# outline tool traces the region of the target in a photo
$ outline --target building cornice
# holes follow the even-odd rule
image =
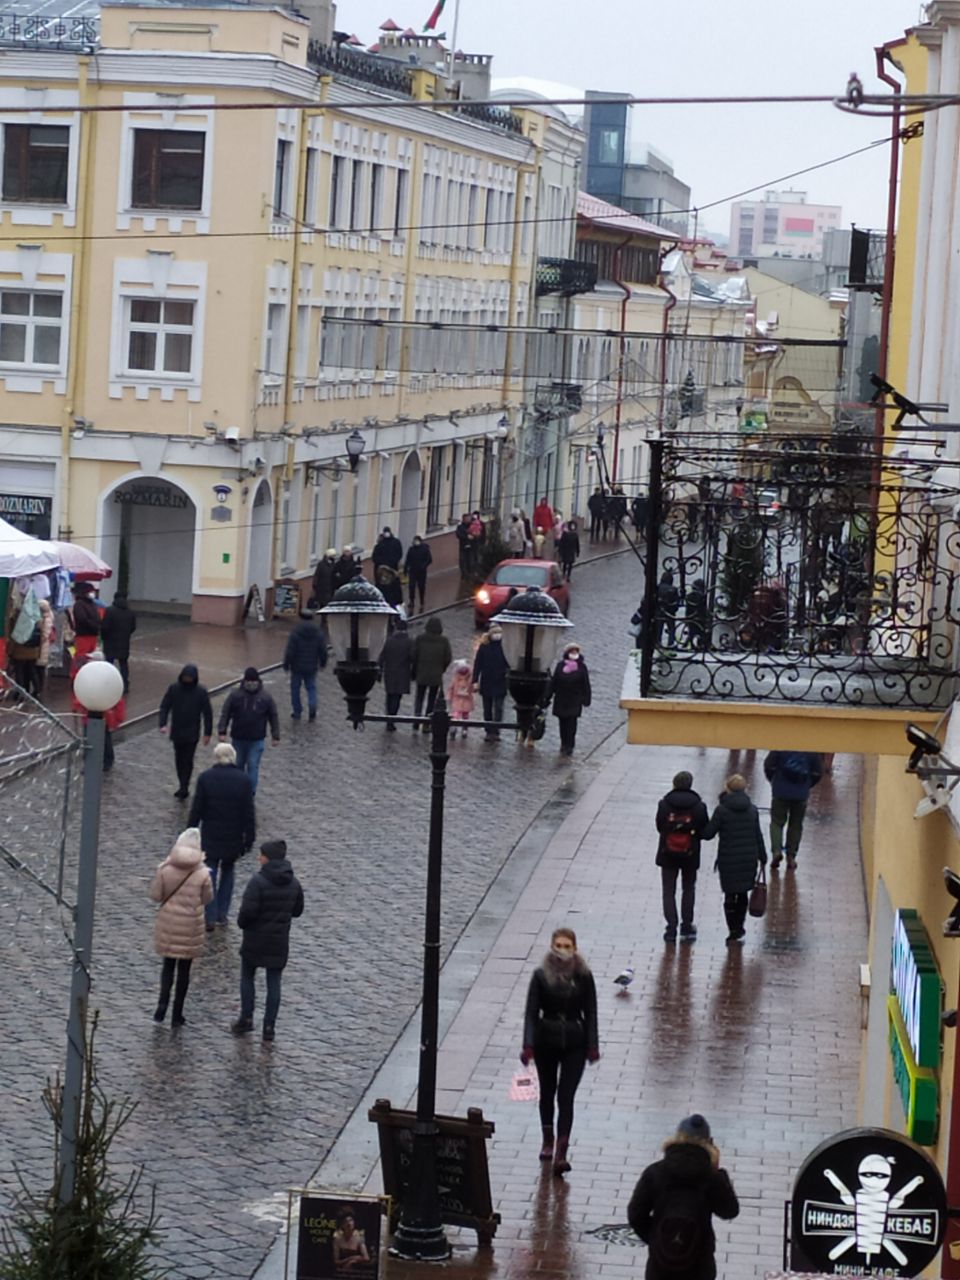
[[[926,10],[926,18],[928,24],[941,27],[954,23],[960,23],[960,0],[930,0]]]

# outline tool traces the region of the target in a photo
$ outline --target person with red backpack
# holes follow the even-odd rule
[[[699,794],[692,789],[692,774],[683,770],[673,778],[673,788],[659,801],[656,818],[656,828],[660,834],[656,862],[661,869],[663,911],[666,924],[663,940],[671,944],[677,940],[678,918],[676,899],[677,879],[681,878],[680,941],[693,942],[697,935],[694,917],[697,872],[700,864],[700,835],[709,822],[707,810]]]
[[[645,1274],[646,1280],[714,1280],[717,1274],[715,1258],[716,1242],[712,1224],[713,1215],[731,1221],[739,1215],[739,1202],[728,1174],[720,1166],[720,1152],[714,1144],[708,1122],[697,1112],[681,1121],[675,1135],[664,1144],[662,1159],[646,1167],[636,1185],[628,1209],[628,1223],[649,1248]]]

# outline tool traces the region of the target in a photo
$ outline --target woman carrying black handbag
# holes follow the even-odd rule
[[[726,787],[708,825],[700,835],[703,842],[719,836],[715,868],[719,871],[721,887],[724,894],[724,911],[729,931],[727,944],[741,944],[745,938],[745,924],[750,894],[756,882],[759,868],[766,868],[767,855],[758,812],[746,791],[746,782],[742,775],[734,774],[727,780]]]

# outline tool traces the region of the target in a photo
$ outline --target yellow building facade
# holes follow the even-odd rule
[[[204,7],[104,6],[98,31],[56,50],[25,44],[7,53],[0,97],[4,177],[0,213],[0,508],[34,532],[58,532],[99,550],[135,601],[190,613],[195,621],[238,622],[253,585],[265,599],[278,578],[305,580],[326,547],[350,544],[368,554],[382,525],[391,525],[407,546],[415,532],[433,538],[438,568],[453,557],[444,536],[465,509],[498,507],[507,438],[523,402],[522,343],[510,358],[505,328],[529,323],[538,248],[535,224],[551,152],[550,124],[537,109],[431,109],[446,89],[436,73],[373,57],[345,62],[310,41],[307,21],[282,8],[225,3]],[[355,471],[347,467],[345,439],[356,428],[365,446]],[[575,192],[578,145],[560,179]],[[451,347],[467,353],[451,364]]]

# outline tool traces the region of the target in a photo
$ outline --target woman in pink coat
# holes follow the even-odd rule
[[[183,1007],[189,984],[192,960],[203,952],[205,944],[204,906],[214,898],[209,869],[204,865],[199,828],[191,827],[181,833],[167,858],[160,864],[150,887],[150,898],[159,903],[155,926],[155,949],[163,959],[159,1002],[153,1018],[157,1022],[163,1022],[176,974],[172,1024],[175,1028],[184,1025]]]

